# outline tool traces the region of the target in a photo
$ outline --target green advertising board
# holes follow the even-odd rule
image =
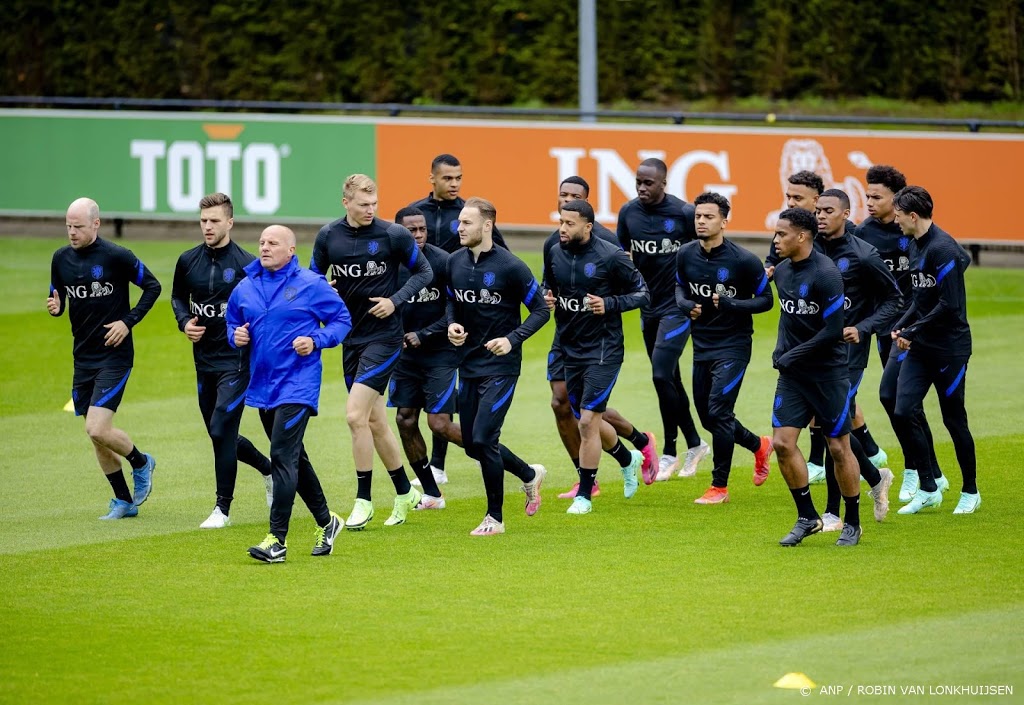
[[[232,196],[236,219],[266,219],[272,215],[281,221],[323,223],[341,215],[341,185],[347,174],[364,173],[375,177],[375,127],[371,121],[334,117],[227,114],[14,110],[0,110],[0,153],[4,157],[0,175],[0,215],[63,216],[69,203],[82,195],[97,200],[105,217],[184,219],[196,217],[200,197],[218,190]]]

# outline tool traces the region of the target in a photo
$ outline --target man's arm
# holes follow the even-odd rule
[[[623,294],[609,296],[604,299],[605,310],[609,312],[623,312],[640,308],[648,304],[650,300],[649,290],[644,279],[628,256],[621,250],[615,252],[611,270],[613,281]]]
[[[757,314],[771,310],[774,304],[774,297],[767,274],[755,257],[751,255],[750,260],[744,259],[744,276],[748,277],[753,283],[753,296],[748,299],[740,299],[725,297],[719,297],[718,304],[720,309]]]
[[[228,300],[228,306],[225,313],[226,332],[227,340],[230,346],[234,348],[238,347],[235,342],[235,329],[245,324],[244,315],[242,308],[242,298],[244,295],[245,281],[242,281],[231,293]]]
[[[862,257],[861,262],[865,269],[865,275],[869,278],[871,285],[871,291],[884,295],[884,299],[873,313],[854,325],[862,337],[866,337],[873,333],[880,336],[889,334],[902,306],[903,299],[902,294],[888,266],[875,249],[867,257]]]
[[[405,301],[409,300],[419,291],[430,284],[433,275],[432,270],[426,256],[421,253],[414,239],[407,229],[399,225],[392,225],[388,230],[388,234],[391,245],[392,252],[402,253],[404,263],[411,275],[403,287],[389,298],[396,307]]]
[[[131,263],[131,281],[142,289],[142,294],[136,306],[124,317],[123,322],[130,329],[140,322],[148,313],[159,297],[162,290],[161,284],[148,268],[136,257],[130,251],[125,250],[127,261]]]
[[[61,316],[64,312],[66,295],[65,286],[59,271],[59,267],[57,261],[57,253],[55,253],[51,261],[51,274],[48,303],[48,310],[50,314],[55,317]],[[53,307],[49,302],[56,301],[56,307]]]
[[[187,274],[184,262],[184,253],[177,261],[172,283],[171,301],[172,311],[175,317],[179,331],[183,331],[185,326],[192,317],[189,306],[190,294],[187,281]]]
[[[323,327],[310,334],[316,348],[323,349],[333,348],[340,344],[352,329],[351,316],[346,305],[336,292],[325,279],[319,279],[309,288],[310,298],[309,307],[321,322]]]
[[[965,296],[962,286],[964,265],[959,244],[944,242],[931,254],[931,258],[938,263],[936,281],[939,297],[935,306],[912,324],[902,329],[900,337],[910,341],[924,330],[941,325],[944,320],[954,317],[961,312],[960,302]]]
[[[697,302],[690,300],[687,296],[689,288],[688,284],[688,280],[685,273],[683,249],[680,249],[676,254],[676,273],[675,300],[677,307],[689,316],[694,309],[698,306]]]
[[[328,226],[324,225],[318,232],[313,247],[309,269],[318,274],[325,275],[330,267],[327,245]]]
[[[530,312],[526,320],[517,328],[506,336],[513,348],[520,345],[526,340],[541,329],[551,316],[545,302],[543,294],[539,285],[528,268],[524,263],[519,262],[514,270],[521,288],[522,303],[528,308]]]
[[[836,271],[819,272],[818,286],[821,292],[819,300],[823,310],[823,318],[824,326],[810,339],[794,347],[774,361],[774,366],[780,370],[790,368],[804,360],[812,358],[822,349],[826,349],[842,339],[844,302],[844,293],[841,275]]]

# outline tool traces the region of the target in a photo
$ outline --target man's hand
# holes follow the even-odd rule
[[[606,312],[605,302],[603,298],[592,294],[587,294],[585,298],[591,312],[595,315],[604,315]]]
[[[47,309],[50,314],[54,316],[58,315],[60,310],[60,299],[59,294],[55,288],[54,290],[47,299]]]
[[[550,289],[545,292],[544,296],[545,302],[549,310],[549,311],[553,311],[555,307],[556,298]]]
[[[236,328],[234,332],[234,341],[236,347],[242,347],[246,345],[250,342],[250,336],[248,330],[248,321],[244,324]]]
[[[105,336],[105,346],[117,347],[128,337],[129,330],[126,324],[122,321],[116,321],[103,326],[108,330]]]
[[[702,305],[698,304],[690,311],[689,316],[692,320],[697,320],[702,313]]]
[[[860,342],[860,333],[856,327],[844,327],[843,332],[843,338],[845,342],[856,344]]]
[[[403,339],[404,347],[409,348],[417,348],[421,346],[421,341],[416,332],[410,332],[405,334]]]
[[[194,317],[185,324],[183,331],[191,342],[197,343],[203,336],[207,327],[198,325],[198,317]]]
[[[720,297],[718,293],[714,293],[712,296],[712,302],[714,306],[716,309],[720,307]]]
[[[500,338],[496,338],[486,342],[484,347],[493,354],[497,356],[502,356],[507,354],[511,351],[512,347],[511,343],[506,336]]]
[[[450,342],[455,346],[461,346],[466,342],[467,334],[464,328],[459,323],[451,323],[448,328],[448,337]]]
[[[369,300],[377,303],[369,309],[369,313],[374,316],[381,319],[391,316],[395,310],[395,305],[389,298],[383,297],[370,297]]]
[[[292,347],[299,356],[307,356],[315,350],[315,345],[313,339],[308,336],[299,336],[294,339],[292,343]]]
[[[911,345],[911,341],[907,339],[900,337],[896,337],[896,345],[899,350],[906,351],[910,349]]]

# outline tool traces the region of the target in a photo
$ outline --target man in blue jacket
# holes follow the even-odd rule
[[[270,514],[270,531],[264,541],[248,550],[250,557],[267,563],[284,562],[286,554],[286,536],[296,491],[315,517],[318,528],[312,556],[329,555],[342,524],[339,516],[330,510],[316,474],[303,447],[304,432],[310,416],[317,414],[322,369],[320,350],[338,346],[351,329],[351,318],[343,301],[322,277],[299,266],[295,253],[295,234],[285,226],[273,225],[264,230],[259,241],[259,259],[244,267],[247,277],[231,292],[226,316],[228,339],[235,348],[250,346],[250,383],[246,395],[246,405],[257,408],[270,442],[274,496]]]

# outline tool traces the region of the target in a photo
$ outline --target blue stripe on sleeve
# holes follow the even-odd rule
[[[936,277],[936,284],[940,283],[952,270],[955,266],[955,260],[952,260],[949,262],[940,269]]]

